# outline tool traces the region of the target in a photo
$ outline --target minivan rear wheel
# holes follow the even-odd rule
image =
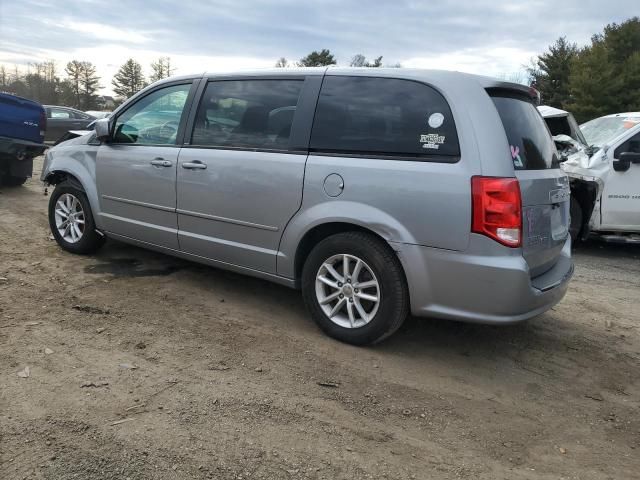
[[[345,232],[328,237],[316,245],[305,262],[302,275],[302,291],[305,303],[313,319],[325,333],[341,341],[358,345],[377,343],[394,333],[407,317],[409,306],[408,292],[402,267],[396,255],[386,243],[373,235],[362,232]]]
[[[55,240],[64,249],[75,254],[86,254],[96,252],[104,243],[104,237],[96,232],[93,216],[89,202],[84,191],[69,182],[65,181],[57,185],[50,198],[48,211],[50,228]]]

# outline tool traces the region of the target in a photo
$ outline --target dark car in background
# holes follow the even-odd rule
[[[75,109],[69,107],[45,105],[45,109],[47,118],[47,129],[45,137],[45,143],[54,142],[64,135],[70,130],[85,130],[90,123],[97,119],[96,117]]]
[[[44,139],[47,122],[43,106],[36,102],[8,93],[0,93],[0,184],[11,185],[20,185],[32,175],[33,157],[40,155],[45,151]]]

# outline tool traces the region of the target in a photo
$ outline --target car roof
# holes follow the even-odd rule
[[[82,111],[75,108],[66,106],[58,105],[42,105],[46,108],[59,108],[63,109],[72,110],[81,113],[86,113]]]
[[[549,106],[539,106],[537,107],[541,114],[545,118],[555,118],[568,116],[570,112]]]
[[[222,72],[208,72],[197,74],[169,77],[153,84],[169,83],[181,80],[200,78],[259,77],[273,77],[303,75],[308,76],[320,76],[324,75],[331,76],[347,75],[354,76],[392,78],[422,81],[431,84],[445,86],[450,83],[463,84],[474,84],[486,89],[496,89],[515,90],[528,97],[537,97],[537,92],[528,86],[484,76],[454,71],[405,68],[389,68],[381,67],[377,68],[355,67],[289,67],[285,68],[252,69]]]

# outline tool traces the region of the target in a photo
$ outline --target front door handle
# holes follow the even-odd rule
[[[163,167],[170,167],[172,166],[172,162],[161,158],[156,158],[150,162],[152,166]]]
[[[194,162],[188,162],[182,163],[182,168],[187,169],[195,169],[193,170],[199,169],[203,170],[207,168],[206,164],[200,161],[196,160],[192,161]]]

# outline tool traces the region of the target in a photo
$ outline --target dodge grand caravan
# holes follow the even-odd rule
[[[50,229],[61,248],[84,255],[99,248],[106,237],[300,288],[311,316],[327,334],[352,344],[366,344],[379,341],[395,332],[409,314],[496,324],[520,321],[545,312],[563,297],[573,270],[568,232],[570,191],[567,178],[557,166],[557,152],[543,120],[535,106],[536,93],[523,86],[460,73],[403,69],[287,69],[238,74],[185,76],[163,80],[144,89],[95,126],[95,131],[56,146],[47,152],[41,180],[56,185],[49,204]]]

